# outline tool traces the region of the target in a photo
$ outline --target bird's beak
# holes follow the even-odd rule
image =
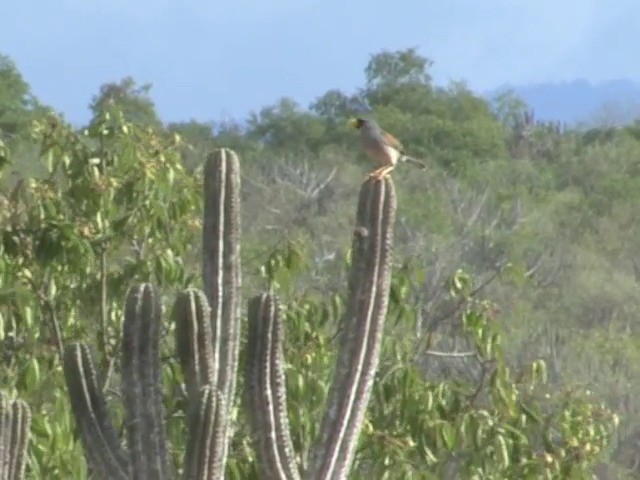
[[[357,119],[354,117],[348,118],[347,125],[353,128],[356,128],[357,124]]]

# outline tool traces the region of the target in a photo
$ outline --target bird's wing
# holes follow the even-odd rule
[[[404,152],[404,148],[402,144],[396,137],[389,133],[382,130],[381,135],[384,143],[389,146],[399,151],[400,152]]]

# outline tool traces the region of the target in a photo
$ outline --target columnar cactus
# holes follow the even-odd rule
[[[395,192],[391,179],[380,182],[368,180],[361,189],[353,240],[353,251],[349,285],[348,306],[344,316],[339,353],[332,385],[328,397],[319,437],[313,450],[309,468],[303,477],[311,479],[345,479],[350,468],[378,363],[389,292],[392,236],[396,204]],[[249,304],[249,331],[247,379],[249,402],[256,448],[259,454],[261,479],[293,479],[301,477],[295,465],[288,428],[282,352],[282,328],[277,299],[271,295],[262,295],[252,299]]]
[[[88,464],[99,478],[125,479],[129,478],[128,471],[128,455],[122,447],[106,405],[106,400],[100,389],[96,371],[88,347],[82,344],[75,343],[66,347],[64,354],[64,373],[73,413],[75,417],[78,430],[83,443]]]
[[[211,480],[224,478],[224,465],[225,458],[221,449],[224,444],[223,437],[225,433],[225,427],[228,423],[224,416],[227,410],[223,395],[215,390],[211,385],[206,385],[201,389],[199,401],[197,405],[198,409],[190,415],[189,434],[184,467],[184,478],[190,480]]]
[[[129,460],[129,473],[134,478],[170,478],[167,455],[164,412],[162,400],[159,347],[161,326],[161,305],[157,294],[150,284],[143,284],[130,290],[127,297],[123,329],[122,350],[123,354],[122,371],[127,443],[130,451]]]
[[[203,281],[205,294],[212,312],[213,360],[215,376],[211,384],[222,396],[227,409],[221,417],[223,431],[220,462],[223,470],[225,462],[228,443],[231,432],[231,409],[235,393],[235,389],[241,326],[239,309],[241,276],[240,271],[240,173],[238,155],[230,149],[219,149],[208,158],[205,166],[204,197],[203,248]]]
[[[360,195],[353,241],[351,269],[348,282],[349,295],[347,309],[344,315],[339,354],[318,441],[314,449],[307,478],[320,479],[341,479],[347,477],[377,369],[388,302],[391,274],[391,253],[396,204],[395,190],[391,180],[388,176],[383,182],[370,180],[364,183]]]
[[[127,294],[122,347],[123,355],[122,369],[126,432],[128,449],[121,446],[108,412],[105,399],[100,389],[92,359],[86,346],[72,343],[65,351],[64,360],[65,377],[73,409],[90,466],[100,478],[171,479],[167,454],[164,415],[160,385],[159,333],[160,329],[160,303],[155,289],[150,284],[143,284],[131,289]]]
[[[206,297],[201,291],[190,289],[179,294],[174,304],[173,315],[176,325],[176,341],[179,359],[186,378],[190,417],[189,436],[185,461],[185,479],[210,479],[223,478],[226,455],[225,447],[227,443],[225,438],[228,434],[228,400],[216,386],[219,378],[217,357],[214,353],[215,342],[213,337],[210,310]]]
[[[31,413],[27,404],[21,400],[16,400],[10,401],[6,395],[0,393],[0,480],[19,480],[23,478],[26,462],[26,454],[30,433]]]
[[[203,274],[206,296],[200,292],[186,291],[178,296],[174,309],[177,337],[178,352],[185,374],[189,399],[189,447],[185,455],[184,478],[204,479],[223,478],[230,427],[230,409],[234,396],[240,329],[238,310],[239,270],[239,171],[237,154],[222,148],[209,157],[205,170],[204,256]],[[168,463],[164,425],[164,414],[160,389],[160,359],[159,352],[160,306],[156,290],[150,284],[144,284],[130,290],[127,296],[123,333],[123,387],[128,451],[121,446],[109,415],[88,348],[79,344],[70,345],[65,352],[65,377],[73,409],[90,466],[99,478],[144,478],[163,479],[172,477]]]
[[[176,346],[179,360],[185,373],[189,398],[190,407],[195,409],[200,399],[200,389],[207,384],[213,385],[217,384],[218,375],[217,364],[217,358],[214,354],[211,320],[211,312],[205,294],[192,288],[178,294],[173,309],[173,318],[176,324]]]
[[[248,409],[254,436],[254,444],[259,457],[259,466],[260,478],[269,479],[299,479],[300,475],[295,460],[290,434],[286,406],[286,397],[283,352],[282,354],[283,329],[277,300],[273,295],[264,294],[251,298],[248,311],[250,325],[247,345],[248,355],[246,377]]]
[[[260,479],[344,479],[349,472],[378,362],[389,291],[392,235],[396,203],[393,182],[388,178],[382,181],[367,180],[361,189],[354,233],[348,305],[344,318],[340,350],[323,420],[308,470],[301,474],[296,463],[287,418],[283,349],[283,328],[277,298],[272,294],[258,295],[250,300],[246,386],[255,448],[258,455]],[[188,289],[178,294],[173,309],[173,318],[176,323],[176,345],[187,388],[189,433],[183,471],[186,479],[223,479],[231,432],[241,323],[239,313],[240,264],[239,165],[236,153],[221,148],[208,159],[205,169],[205,206],[203,232],[203,291]],[[160,385],[159,341],[160,309],[157,292],[150,284],[143,284],[129,290],[126,301],[123,337],[123,383],[127,448],[122,447],[111,421],[87,347],[79,344],[70,345],[65,352],[65,375],[74,413],[90,466],[99,478],[170,478],[171,471],[168,463]]]

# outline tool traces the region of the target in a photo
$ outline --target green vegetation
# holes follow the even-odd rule
[[[636,440],[640,434],[640,405],[635,403],[639,345],[637,321],[640,311],[640,222],[636,213],[640,192],[640,121],[626,127],[584,130],[537,121],[527,105],[508,91],[487,103],[459,82],[441,88],[430,81],[430,62],[410,50],[374,54],[365,68],[365,85],[354,94],[331,90],[305,108],[286,98],[253,114],[245,123],[164,123],[156,113],[150,85],[139,86],[130,78],[103,86],[91,102],[91,124],[76,129],[37,100],[9,58],[0,55],[0,367],[0,387],[8,396],[4,405],[28,405],[32,415],[25,477],[29,479],[88,478],[88,465],[65,381],[63,352],[76,342],[89,345],[98,376],[90,381],[102,391],[117,434],[127,414],[122,372],[125,295],[134,286],[151,282],[165,310],[184,289],[208,289],[203,269],[203,231],[212,228],[202,213],[211,196],[203,196],[204,161],[214,148],[231,148],[241,157],[242,263],[240,298],[248,299],[265,292],[277,295],[280,305],[290,449],[286,453],[287,468],[312,472],[322,454],[315,441],[324,434],[325,403],[333,397],[334,366],[344,364],[340,347],[349,302],[348,273],[358,257],[351,247],[359,188],[370,166],[344,119],[367,105],[385,128],[397,135],[415,156],[429,160],[424,173],[401,164],[393,173],[397,203],[388,311],[377,370],[349,478],[589,478],[594,470],[605,479],[640,474]],[[226,468],[228,479],[257,479],[263,455],[251,432],[256,409],[244,396],[260,383],[248,346],[261,344],[248,333],[246,301],[242,301],[238,381],[226,379],[227,389],[236,390]],[[186,416],[195,402],[182,386],[189,383],[174,342],[177,318],[165,314],[158,340],[169,468],[181,472],[188,442]],[[208,389],[201,403],[216,404],[219,398]]]

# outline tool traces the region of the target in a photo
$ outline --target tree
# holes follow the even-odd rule
[[[186,142],[194,146],[201,146],[209,144],[213,139],[213,124],[200,122],[193,119],[187,122],[181,122],[169,123],[167,127],[169,131],[177,133],[182,136]]]
[[[15,64],[8,56],[0,54],[0,138],[5,137],[11,138],[19,134],[27,127],[32,115],[32,111],[36,107],[37,103],[36,99],[32,95],[30,87],[18,70]]]
[[[396,85],[411,83],[430,84],[432,80],[427,71],[433,64],[431,60],[418,54],[415,48],[410,48],[393,52],[383,51],[372,56],[365,69],[367,89],[375,89],[383,86]]]
[[[168,123],[167,127],[168,131],[179,135],[184,143],[180,149],[184,165],[191,169],[197,168],[202,163],[202,159],[212,147],[213,143],[213,124],[200,122],[193,119],[187,122]]]
[[[90,107],[95,119],[105,112],[110,112],[121,111],[125,119],[130,122],[141,125],[155,127],[161,127],[162,123],[157,113],[155,105],[149,94],[153,85],[149,84],[137,85],[136,81],[131,77],[126,77],[118,82],[114,82],[103,84],[100,88],[99,94],[93,97]]]
[[[429,98],[432,93],[431,77],[427,72],[433,63],[430,59],[420,56],[414,48],[409,49],[392,52],[384,51],[372,56],[365,69],[366,82],[365,87],[361,92],[362,97],[371,108],[393,105],[407,112],[425,113],[429,108]]]
[[[504,153],[502,127],[495,119],[486,101],[472,92],[463,82],[453,82],[446,88],[434,86],[428,70],[433,64],[431,60],[418,54],[414,48],[392,52],[384,51],[372,56],[365,69],[366,83],[361,95],[385,129],[396,134],[410,150],[413,155],[428,157],[443,165],[454,166],[454,171],[460,171],[479,158],[495,157]]]
[[[258,114],[252,113],[248,121],[248,132],[249,136],[273,148],[278,149],[286,148],[291,151],[306,149],[313,151],[321,146],[324,132],[324,127],[322,121],[311,113],[301,109],[297,102],[289,98],[282,98],[277,104],[263,108]]]
[[[530,116],[530,110],[526,102],[511,89],[507,89],[495,94],[491,100],[491,106],[495,116],[505,126],[509,128],[514,128],[518,126],[528,114]]]
[[[337,89],[333,89],[328,91],[323,95],[317,98],[310,106],[310,110],[329,122],[334,123],[339,121],[350,115],[359,113],[366,108],[361,97],[355,95],[349,96]]]

